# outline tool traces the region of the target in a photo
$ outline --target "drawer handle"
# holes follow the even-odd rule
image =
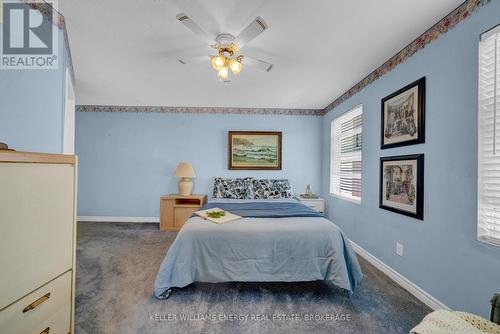
[[[25,313],[35,308],[50,298],[50,293],[48,293],[46,294],[30,304],[24,308],[22,312]],[[40,334],[46,333],[44,332],[46,331],[51,329],[49,328],[47,328],[47,329]]]
[[[47,327],[46,329],[39,333],[42,334],[49,334],[50,330],[50,327]]]

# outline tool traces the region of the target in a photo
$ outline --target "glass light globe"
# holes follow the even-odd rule
[[[223,79],[227,79],[229,75],[229,70],[227,66],[225,66],[221,68],[218,72],[218,74],[219,78]]]
[[[216,70],[218,71],[222,69],[225,65],[226,63],[226,59],[224,56],[220,55],[214,57],[212,57],[211,62],[212,67]]]
[[[241,71],[243,66],[242,63],[241,63],[234,59],[232,59],[229,61],[229,65],[232,71],[235,75],[239,74]]]

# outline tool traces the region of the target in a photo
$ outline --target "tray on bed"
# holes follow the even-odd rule
[[[212,208],[204,210],[197,211],[193,214],[195,214],[205,219],[217,224],[223,224],[231,222],[243,218],[240,216],[236,215],[224,210],[223,210],[216,207]],[[224,211],[225,215],[219,218],[215,218],[211,217],[208,216],[208,213],[214,211]]]

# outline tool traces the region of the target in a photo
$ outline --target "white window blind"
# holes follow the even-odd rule
[[[479,47],[479,99],[478,132],[478,239],[490,243],[500,246],[500,119],[500,29],[495,29],[482,35]]]
[[[357,202],[361,202],[362,152],[362,106],[358,106],[352,110],[334,119],[331,124],[331,155],[330,178],[330,195],[339,197]]]

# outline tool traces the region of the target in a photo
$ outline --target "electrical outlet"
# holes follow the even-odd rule
[[[402,258],[403,254],[403,244],[402,244],[398,242],[396,244],[396,251],[397,255],[401,256]]]

